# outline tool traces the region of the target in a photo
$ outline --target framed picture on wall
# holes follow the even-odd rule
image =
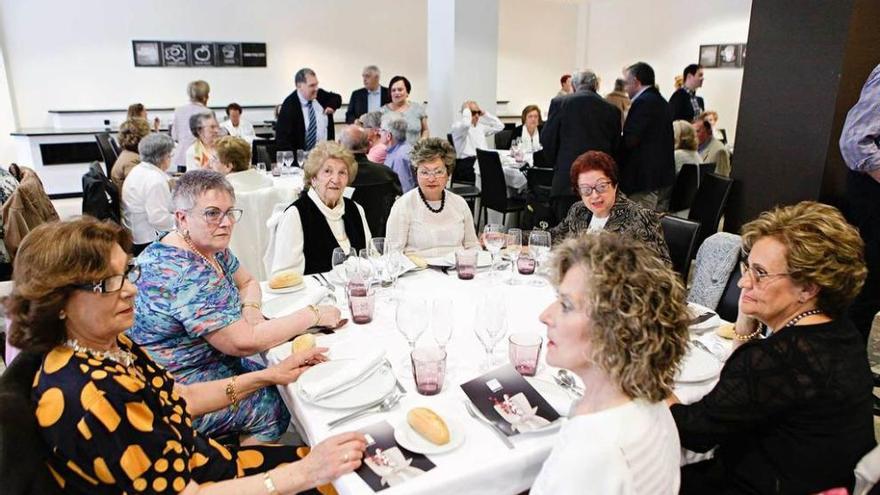
[[[738,67],[743,67],[745,62],[746,56],[746,52],[747,44],[740,44],[740,56],[738,60]]]
[[[736,44],[725,44],[719,45],[718,56],[718,66],[724,68],[728,68],[742,66],[739,60],[740,56],[740,45]]]
[[[718,45],[701,45],[699,51],[699,63],[705,68],[713,68],[718,67]]]
[[[158,41],[132,41],[133,52],[134,56],[134,63],[136,67],[161,67],[160,45]]]
[[[191,65],[189,56],[188,43],[184,42],[173,41],[171,42],[162,42],[162,51],[163,65],[166,67],[186,67]]]

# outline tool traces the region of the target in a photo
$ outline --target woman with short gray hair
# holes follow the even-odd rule
[[[187,95],[190,101],[188,104],[175,109],[171,128],[170,130],[171,136],[178,145],[172,163],[175,167],[184,167],[186,164],[186,152],[195,140],[190,130],[189,123],[192,115],[210,111],[207,106],[210,89],[209,83],[200,80],[190,82],[187,86]]]
[[[212,111],[195,114],[190,117],[189,126],[191,133],[196,139],[187,150],[185,159],[186,163],[187,171],[202,169],[211,168],[217,164],[217,156],[215,146],[216,141],[220,134],[220,127]]]
[[[244,436],[255,442],[276,441],[288,428],[290,416],[273,385],[290,383],[309,367],[309,363],[290,374],[278,374],[244,357],[267,350],[305,332],[310,327],[320,325],[333,327],[339,323],[340,313],[335,307],[310,305],[288,316],[266,321],[261,312],[262,296],[259,283],[240,263],[228,247],[233,230],[244,211],[236,207],[233,188],[222,174],[207,169],[185,173],[178,181],[173,197],[175,229],[150,246],[137,258],[142,270],[135,302],[135,323],[127,333],[179,381],[187,384],[231,378],[232,401],[235,405],[235,376],[254,371],[264,371],[265,375],[254,394],[240,400],[240,407],[225,408],[199,417],[192,426],[211,437],[233,434]]]
[[[361,124],[368,132],[369,151],[367,153],[367,158],[374,163],[384,163],[387,153],[387,145],[381,140],[381,134],[382,112],[378,111],[373,111],[360,116],[359,120]]]
[[[150,243],[157,239],[157,232],[172,230],[174,226],[174,218],[171,212],[171,192],[169,186],[169,178],[166,172],[170,165],[175,142],[166,134],[154,133],[142,139],[138,145],[140,163],[133,168],[126,179],[122,191],[122,203],[123,223],[132,232],[133,252],[136,256]]]

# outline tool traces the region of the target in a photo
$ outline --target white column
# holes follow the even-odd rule
[[[575,51],[574,69],[584,69],[589,68],[588,51],[589,28],[590,22],[590,4],[589,0],[583,0],[577,6],[577,23]]]
[[[432,136],[445,138],[453,121],[458,114],[463,100],[476,100],[483,109],[495,114],[497,97],[498,21],[498,0],[428,0],[428,121]]]

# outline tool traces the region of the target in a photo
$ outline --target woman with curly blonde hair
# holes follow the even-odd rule
[[[700,401],[689,405],[671,406],[683,447],[702,452],[717,447],[714,459],[682,469],[682,493],[815,493],[836,487],[852,487],[854,465],[875,445],[872,415],[872,379],[867,362],[865,342],[843,313],[862,287],[866,275],[861,238],[836,208],[812,201],[767,211],[742,228],[743,249],[747,259],[741,262],[739,313],[736,324],[736,349],[726,362],[716,387]]]
[[[674,494],[679,488],[680,444],[672,417],[663,400],[671,393],[673,381],[688,345],[688,316],[684,288],[675,272],[641,243],[619,234],[605,232],[567,240],[556,249],[552,267],[559,297],[541,314],[541,321],[546,324],[548,340],[546,361],[549,365],[571,370],[584,381],[585,394],[573,407],[569,421],[563,425],[556,444],[531,490],[534,495],[557,493],[582,493],[587,485],[592,493]]]

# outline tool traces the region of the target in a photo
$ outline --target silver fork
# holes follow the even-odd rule
[[[397,377],[392,365],[390,361],[386,357],[385,362],[389,370],[395,378],[396,386],[401,395],[406,395],[407,391],[400,382]]]
[[[331,284],[320,274],[314,275],[313,273],[312,277],[320,286],[328,290],[329,292],[326,297],[332,300],[332,302],[334,305],[338,303],[335,293],[335,287]]]
[[[721,358],[713,353],[705,344],[698,340],[692,340],[691,343],[697,348],[707,353],[717,360],[722,363],[725,362]]]
[[[500,429],[498,426],[481,415],[476,412],[470,402],[466,401],[463,403],[469,415],[486,426],[498,436],[509,449],[514,449],[515,445],[511,441]]]

